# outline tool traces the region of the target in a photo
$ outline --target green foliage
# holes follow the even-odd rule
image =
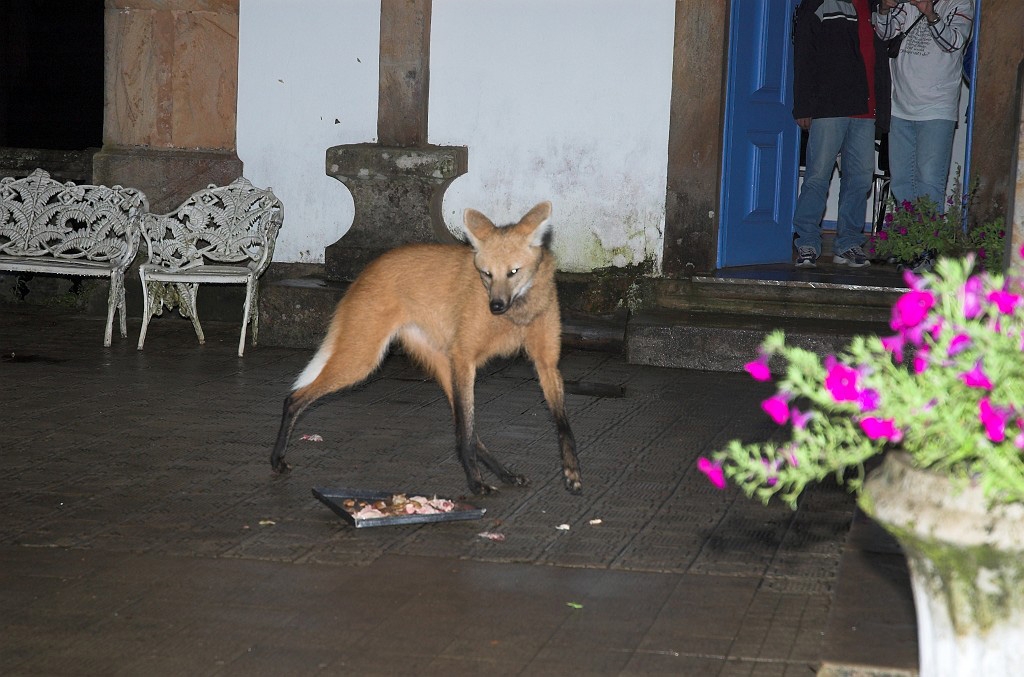
[[[1002,271],[1005,247],[1005,226],[1003,216],[993,221],[971,226],[967,234],[967,250],[976,252],[979,264],[991,272]]]
[[[891,199],[884,221],[878,232],[871,236],[865,248],[871,258],[893,260],[912,268],[925,254],[932,259],[944,257],[959,257],[974,252],[980,265],[990,272],[1002,271],[1005,229],[1002,218],[979,224],[964,225],[964,207],[973,201],[975,188],[962,197],[958,176],[943,210],[929,198],[921,197],[912,203],[907,201],[897,204]]]
[[[951,209],[945,213],[941,212],[936,204],[926,197],[921,197],[914,203],[907,202],[897,205],[892,201],[880,231],[873,235],[868,245],[868,253],[876,258],[891,259],[906,263],[910,262],[923,253],[928,252],[934,258],[960,255],[964,242],[959,208]]]

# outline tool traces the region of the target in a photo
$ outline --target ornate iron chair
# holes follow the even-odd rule
[[[258,335],[258,280],[271,261],[278,232],[283,222],[283,205],[270,189],[255,188],[246,178],[239,178],[227,186],[219,187],[214,184],[193,194],[175,211],[165,215],[145,214],[141,228],[148,248],[148,262],[141,265],[139,271],[144,293],[143,321],[138,346],[142,351],[150,318],[162,314],[164,306],[170,309],[177,307],[182,316],[191,319],[200,344],[206,341],[198,318],[196,300],[200,284],[246,284],[246,291],[238,356],[243,356],[247,326],[252,323],[252,344],[256,346]]]
[[[136,256],[140,243],[141,217],[149,209],[145,195],[133,188],[56,182],[45,170],[37,169],[25,178],[4,177],[0,182],[0,271],[48,275],[109,277],[108,309],[103,346],[111,346],[115,311],[119,311],[121,337],[127,337],[124,275]]]

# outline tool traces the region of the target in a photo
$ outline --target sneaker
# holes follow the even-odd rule
[[[897,264],[897,270],[901,272],[907,271],[911,271],[917,274],[934,270],[935,256],[934,251],[928,250],[915,255],[910,261],[900,260]]]
[[[833,260],[834,263],[842,265],[848,265],[852,267],[861,267],[870,265],[870,261],[868,260],[867,256],[860,246],[854,246],[844,251],[840,254],[835,254]]]
[[[932,271],[934,268],[935,259],[932,251],[926,251],[920,254],[911,262],[910,267],[915,274],[919,274]]]
[[[818,255],[814,248],[810,246],[800,246],[797,251],[797,258],[795,263],[795,267],[800,268],[812,268],[816,267],[816,262]]]

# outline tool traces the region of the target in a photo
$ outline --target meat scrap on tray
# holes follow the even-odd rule
[[[404,494],[394,494],[387,500],[364,500],[352,498],[345,499],[342,503],[342,507],[356,518],[363,519],[374,519],[406,515],[424,515],[446,513],[454,510],[455,505],[451,500],[435,497],[429,498],[422,496],[416,496],[408,497]]]

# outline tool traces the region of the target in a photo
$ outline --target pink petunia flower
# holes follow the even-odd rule
[[[890,324],[892,329],[898,331],[916,327],[924,321],[935,304],[935,298],[933,293],[929,291],[909,291],[901,296],[894,305],[892,318]]]
[[[768,381],[771,377],[771,373],[768,366],[766,356],[762,355],[756,360],[749,362],[744,365],[744,369],[757,381]]]
[[[998,407],[993,406],[989,398],[985,396],[979,403],[979,419],[985,428],[987,437],[992,441],[998,443],[1004,441],[1006,424],[1009,417],[1007,412]]]
[[[902,334],[896,334],[896,335],[880,338],[884,349],[891,353],[897,363],[901,363],[904,357],[903,350],[905,342],[904,338]]]
[[[875,417],[866,417],[860,420],[860,424],[863,431],[870,439],[875,440],[883,439],[896,443],[902,440],[903,434],[892,419],[882,419]]]
[[[877,390],[866,388],[858,393],[857,403],[860,408],[861,412],[869,412],[878,408],[880,401],[880,396]]]
[[[911,344],[920,348],[924,348],[924,337],[927,327],[923,324],[913,327],[901,331],[906,342]]]
[[[789,407],[787,399],[780,395],[776,395],[767,399],[762,402],[762,408],[777,424],[782,425],[786,423],[789,418]]]
[[[716,461],[712,461],[704,457],[699,457],[697,465],[699,471],[705,474],[710,482],[718,489],[724,489],[726,485],[726,481],[721,463]]]
[[[951,341],[947,353],[949,357],[951,357],[961,352],[969,347],[971,343],[971,339],[965,333],[959,333]]]
[[[908,269],[903,272],[903,278],[908,288],[914,291],[923,291],[924,289],[923,279],[914,274],[912,270]]]
[[[963,303],[964,313],[965,319],[973,319],[981,313],[981,293],[983,290],[983,283],[980,277],[976,276],[972,276],[966,282],[960,292],[961,299]]]
[[[985,373],[982,366],[982,362],[980,359],[971,370],[960,375],[960,380],[967,386],[971,388],[979,388],[989,390],[993,389],[993,384],[989,378]]]
[[[914,374],[921,374],[928,368],[930,352],[927,346],[920,346],[914,356],[912,364],[912,369]]]
[[[836,402],[857,401],[859,394],[857,386],[858,378],[858,373],[855,369],[834,361],[823,383]]]
[[[802,412],[794,407],[790,410],[791,420],[793,427],[799,429],[805,428],[811,417],[811,412]]]
[[[987,300],[995,305],[1001,314],[1012,314],[1021,301],[1021,296],[1002,290],[994,290],[987,295]]]

